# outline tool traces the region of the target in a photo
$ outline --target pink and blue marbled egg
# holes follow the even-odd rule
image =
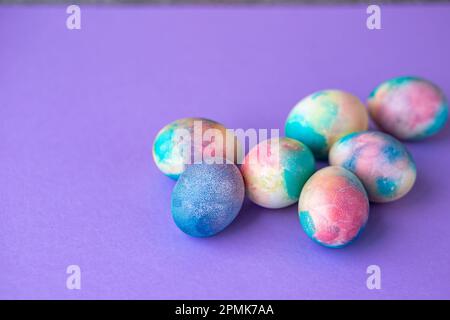
[[[309,237],[318,243],[325,246],[335,248],[343,247],[353,241],[361,232],[364,228],[368,220],[369,214],[369,203],[366,192],[362,184],[354,174],[344,168],[335,166],[326,167],[316,172],[307,182],[303,188],[299,202],[299,214],[300,222],[304,230]]]
[[[442,92],[437,86],[426,80],[415,77],[399,77],[384,82],[377,87],[372,93],[368,99],[368,106],[370,114],[372,118],[380,129],[400,139],[407,140],[419,140],[434,135],[442,129],[447,121],[448,117],[448,103]]]
[[[331,165],[341,166],[355,173],[364,185],[368,193],[370,200],[374,202],[390,202],[405,196],[413,187],[416,177],[416,168],[414,160],[403,144],[393,137],[384,133],[375,131],[368,131],[364,132],[351,134],[337,141],[330,150],[329,159]]]
[[[245,158],[241,169],[246,185],[247,194],[250,200],[259,205],[268,208],[280,208],[288,206],[298,201],[301,189],[306,181],[313,173],[315,169],[315,161],[312,153],[307,146],[296,140],[288,138],[279,138],[263,141],[251,149]]]

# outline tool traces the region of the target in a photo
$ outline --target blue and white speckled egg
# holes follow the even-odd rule
[[[233,164],[190,164],[178,180],[172,192],[171,209],[173,218],[177,226],[184,232],[191,236],[198,237],[206,237],[214,235],[226,228],[235,218],[238,214],[242,206],[245,194],[245,188],[242,176],[238,168]]]

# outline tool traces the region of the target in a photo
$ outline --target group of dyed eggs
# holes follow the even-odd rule
[[[171,209],[174,221],[180,229],[191,236],[202,237],[212,236],[227,227],[239,213],[246,195],[254,203],[267,208],[283,208],[298,202],[299,221],[307,235],[319,244],[333,248],[345,246],[359,235],[368,221],[369,211],[369,202],[389,202],[401,198],[411,190],[416,178],[416,166],[410,154],[399,140],[419,140],[430,136],[443,129],[448,117],[448,103],[440,89],[429,81],[414,77],[399,77],[384,82],[375,89],[368,99],[368,111],[357,97],[339,90],[327,90],[314,93],[301,100],[288,115],[285,126],[285,137],[262,141],[248,152],[239,168],[235,164],[237,152],[223,164],[198,164],[186,165],[181,156],[182,142],[175,138],[174,131],[181,127],[192,134],[194,118],[182,119],[169,124],[158,133],[153,146],[153,158],[159,169],[171,178],[178,180],[172,192]],[[210,120],[202,119],[205,128],[214,128],[223,133],[226,129],[220,124]],[[330,165],[315,172],[315,158],[329,161]],[[383,131],[368,131],[369,113],[378,128]],[[272,157],[259,157],[262,149]],[[225,154],[223,149],[215,150],[216,154]],[[200,146],[200,149],[208,148],[208,143]],[[249,161],[252,156],[258,161]]]

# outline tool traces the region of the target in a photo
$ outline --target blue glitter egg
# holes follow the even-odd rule
[[[189,235],[196,237],[206,237],[214,235],[226,228],[235,218],[238,214],[242,206],[245,193],[244,181],[238,168],[233,164],[205,164],[195,164],[188,166],[184,173],[179,178],[172,192],[171,205],[172,216],[176,224],[181,230]]]

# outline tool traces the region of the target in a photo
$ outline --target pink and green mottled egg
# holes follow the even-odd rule
[[[245,158],[241,170],[245,181],[247,194],[250,200],[259,205],[268,208],[280,208],[285,207],[297,202],[303,185],[315,170],[315,161],[312,153],[307,146],[296,140],[288,138],[274,138],[260,143],[251,149]]]
[[[375,131],[369,131],[365,132],[351,134],[337,141],[330,151],[329,160],[331,165],[341,166],[355,173],[364,185],[368,193],[370,200],[374,202],[388,202],[396,200],[404,196],[410,191],[414,184],[416,177],[416,167],[413,159],[403,144],[393,137],[384,133]]]
[[[415,77],[398,77],[382,83],[374,90],[368,99],[368,106],[370,114],[372,118],[380,129],[400,139],[407,140],[419,140],[434,135],[442,129],[447,121],[448,117],[448,103],[442,92],[437,86],[426,80]]]
[[[222,124],[208,119],[200,118],[184,118],[175,121],[167,125],[159,131],[154,141],[152,153],[154,161],[158,168],[166,175],[175,180],[183,173],[188,165],[195,163],[202,163],[206,154],[210,160],[215,158],[224,159],[235,163],[240,157],[241,150],[238,142],[233,134],[232,140],[228,139],[227,130]],[[220,135],[221,139],[217,139]]]
[[[318,159],[326,159],[330,147],[341,137],[353,132],[363,131],[368,129],[368,114],[366,108],[358,98],[349,93],[337,90],[325,90],[314,93],[308,96],[299,102],[292,110],[288,116],[285,125],[285,132],[287,137],[296,139],[307,145]]]
[[[369,201],[365,190],[362,184],[356,176],[351,172],[341,167],[333,166],[326,167],[316,172],[306,183],[302,190],[299,202],[299,218],[303,229],[309,237],[318,243],[327,247],[336,248],[342,247],[354,241],[364,228],[368,220],[369,214]]]

